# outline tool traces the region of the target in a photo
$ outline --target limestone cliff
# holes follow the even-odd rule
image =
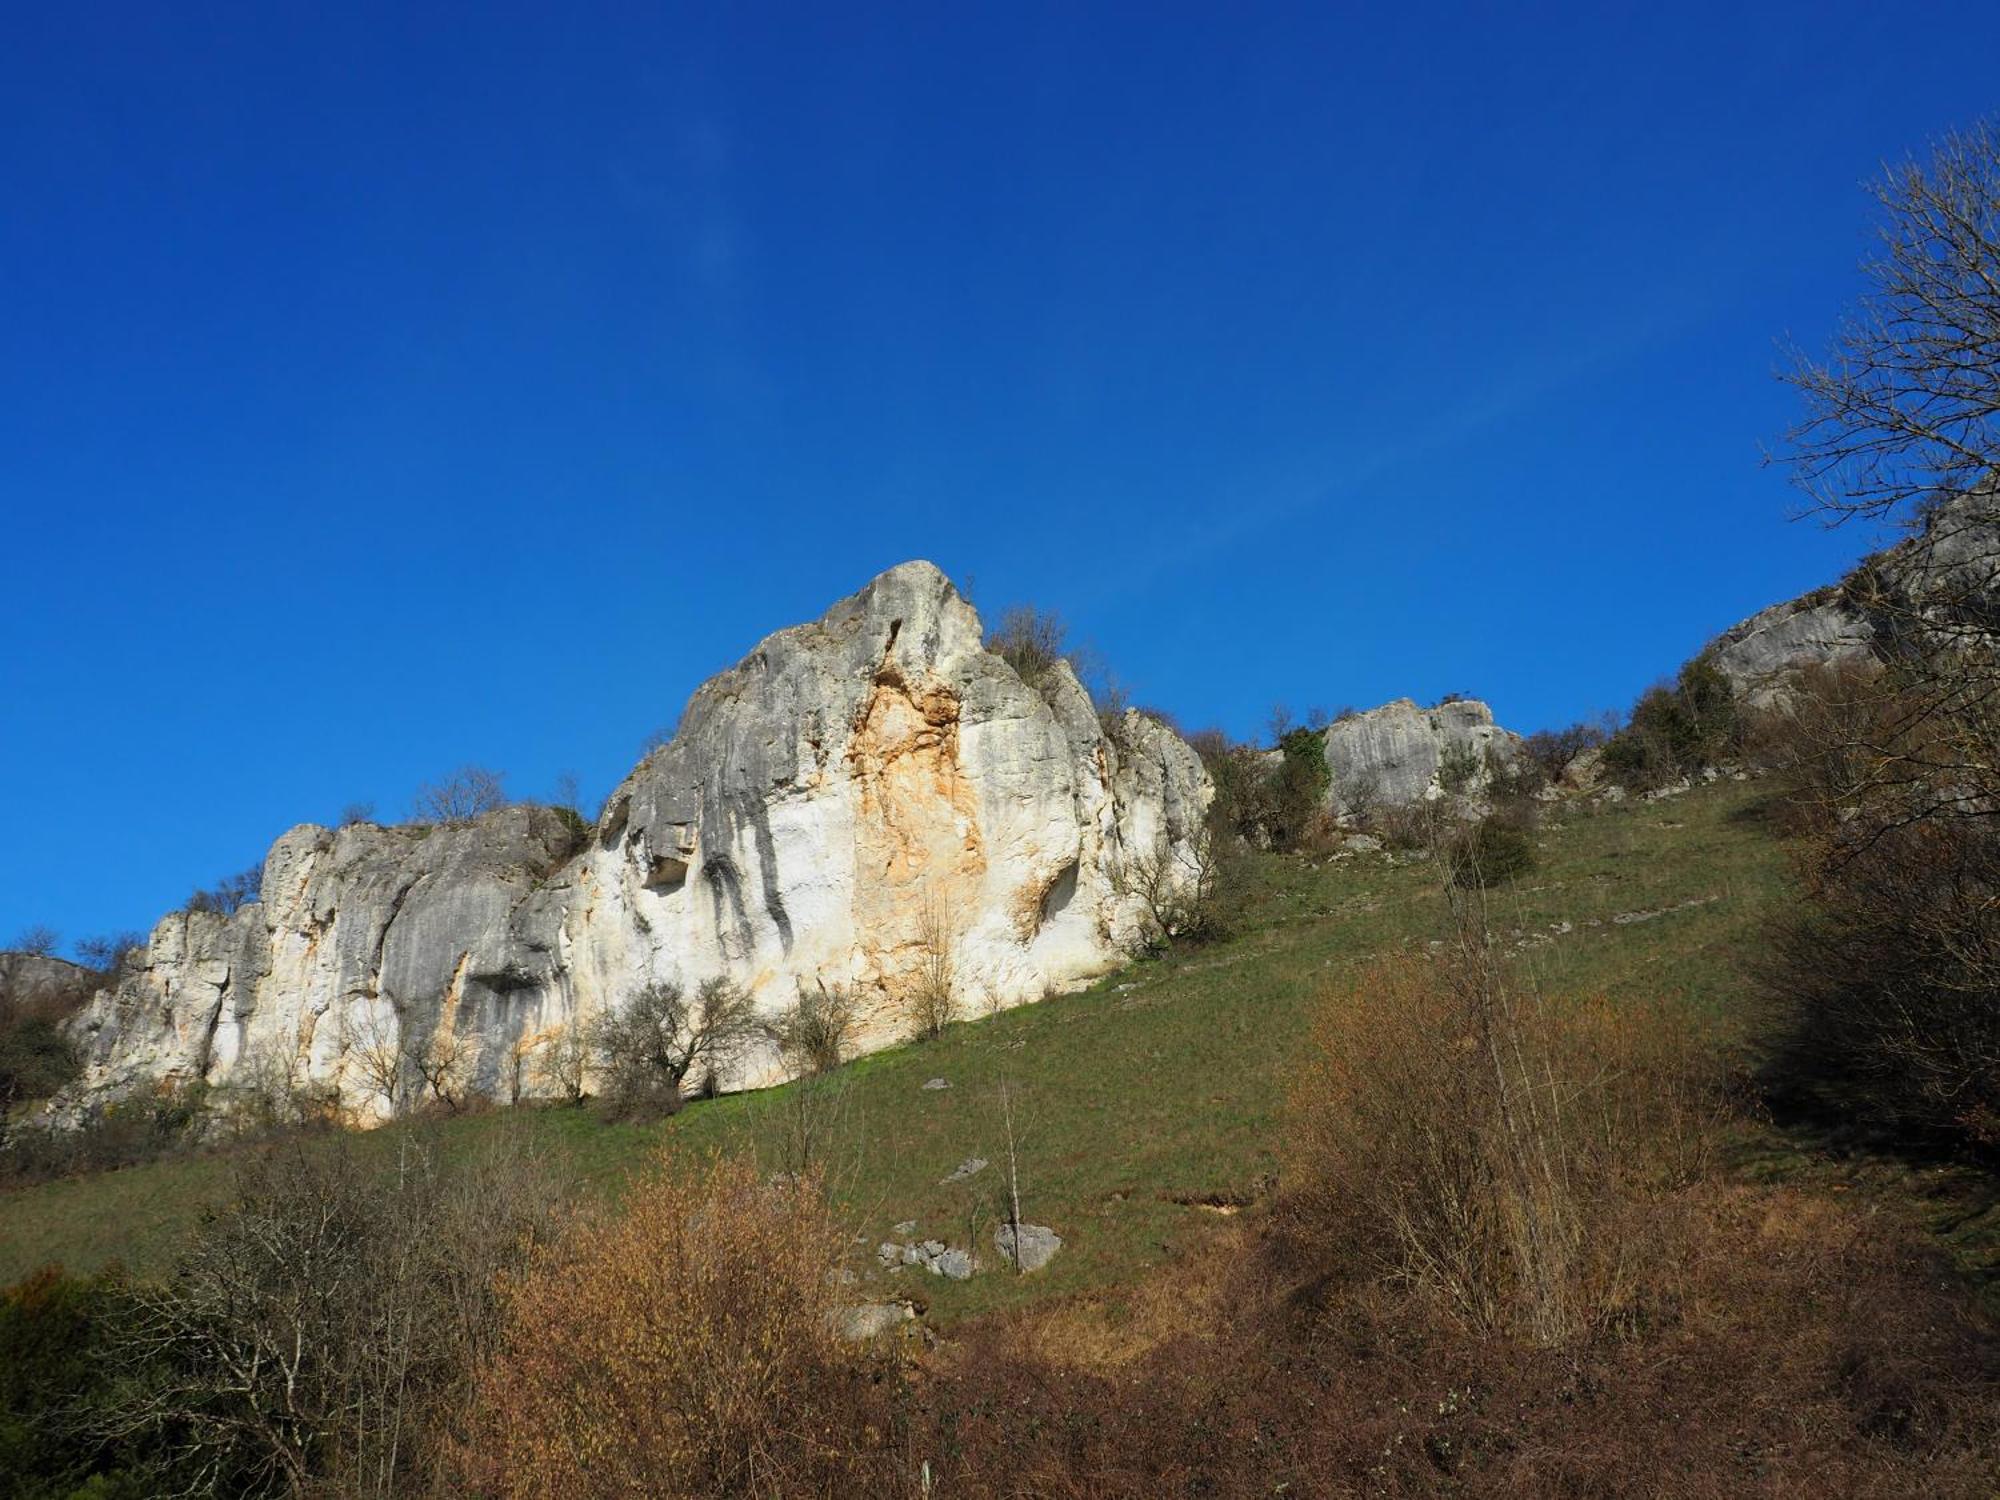
[[[538,1089],[537,1054],[567,1025],[613,1009],[649,981],[731,978],[774,1013],[817,984],[854,986],[867,1003],[858,1042],[866,1050],[903,1035],[899,1006],[941,928],[962,1001],[972,1010],[1017,1004],[1084,982],[1117,963],[1139,918],[1122,876],[1130,859],[1189,852],[1212,792],[1197,755],[1167,728],[1135,714],[1106,730],[1066,665],[1032,688],[983,644],[979,617],[933,565],[916,561],[891,570],[813,623],[777,632],[693,695],[672,742],[649,755],[611,795],[595,828],[578,828],[552,809],[517,805],[463,825],[296,827],[277,841],[265,862],[261,900],[229,914],[174,912],[74,1024],[89,1064],[65,1111],[142,1087],[201,1081],[222,1092],[275,1078],[327,1091],[361,1117],[385,1111],[367,1076],[383,1048],[417,1052],[434,1035],[460,1041],[475,1088],[501,1098]],[[774,1076],[775,1058],[755,1055],[725,1085],[755,1084]]]

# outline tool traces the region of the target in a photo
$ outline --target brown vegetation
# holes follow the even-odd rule
[[[622,1214],[583,1222],[504,1287],[498,1351],[478,1379],[479,1420],[459,1459],[468,1486],[481,1495],[572,1500],[596,1496],[678,1496],[870,1493],[861,1460],[868,1450],[853,1419],[868,1377],[860,1362],[839,1344],[832,1322],[834,1290],[827,1275],[841,1247],[813,1182],[767,1184],[747,1165],[666,1163],[628,1195]]]

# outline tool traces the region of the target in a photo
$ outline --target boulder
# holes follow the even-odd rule
[[[995,1232],[995,1242],[998,1252],[1007,1263],[1017,1265],[1022,1272],[1036,1271],[1046,1266],[1062,1246],[1063,1240],[1049,1227],[1024,1223],[1018,1226],[1003,1223]]]
[[[930,1268],[934,1273],[949,1279],[961,1281],[970,1279],[974,1271],[974,1264],[970,1252],[960,1249],[950,1249],[935,1258]]]
[[[900,1326],[912,1320],[915,1315],[911,1305],[901,1302],[861,1304],[840,1309],[833,1314],[835,1330],[840,1337],[851,1342],[863,1342],[895,1332]]]

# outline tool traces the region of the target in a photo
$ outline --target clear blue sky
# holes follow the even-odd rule
[[[1157,7],[490,5],[11,5],[0,71],[0,943],[34,920],[76,935],[149,924],[193,887],[253,861],[282,829],[364,799],[400,814],[420,780],[468,760],[505,768],[516,793],[543,794],[566,767],[600,797],[702,678],[901,559],[929,556],[995,609],[1028,598],[1060,608],[1146,703],[1249,734],[1269,708],[1475,692],[1523,730],[1622,704],[1739,616],[1835,575],[1868,539],[1785,522],[1793,493],[1759,458],[1793,411],[1773,376],[1779,334],[1819,341],[1853,293],[1876,165],[1994,107],[2000,5]]]

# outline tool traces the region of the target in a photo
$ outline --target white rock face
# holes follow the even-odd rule
[[[89,1066],[64,1111],[144,1087],[201,1081],[226,1091],[277,1077],[325,1091],[356,1119],[389,1113],[372,1060],[440,1038],[455,1047],[473,1089],[503,1099],[546,1090],[542,1061],[565,1027],[614,1009],[648,982],[730,978],[773,1014],[817,984],[853,986],[866,1001],[857,1043],[865,1051],[907,1035],[904,1003],[940,941],[966,1012],[1021,1003],[1085,982],[1119,963],[1138,923],[1138,901],[1121,890],[1128,860],[1191,851],[1212,791],[1197,755],[1166,727],[1133,713],[1108,735],[1066,665],[1037,691],[983,645],[978,616],[933,565],[895,567],[815,623],[779,632],[695,694],[671,743],[650,755],[615,791],[595,829],[576,829],[550,808],[513,807],[458,827],[296,827],[267,856],[261,899],[230,916],[177,912],[160,921],[145,949],[75,1023]],[[775,1055],[754,1055],[723,1086],[754,1085],[777,1075]]]
[[[1329,726],[1324,733],[1324,754],[1331,776],[1329,803],[1335,816],[1346,816],[1367,807],[1397,807],[1437,798],[1447,790],[1443,783],[1447,773],[1462,769],[1467,779],[1457,790],[1474,794],[1490,782],[1492,764],[1513,757],[1521,737],[1496,725],[1490,707],[1476,700],[1457,700],[1426,709],[1406,698],[1366,712],[1350,715]]]

